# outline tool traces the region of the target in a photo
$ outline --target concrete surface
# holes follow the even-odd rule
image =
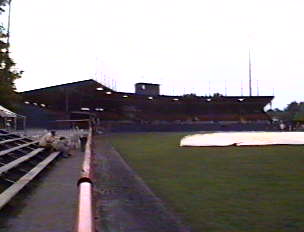
[[[34,232],[68,232],[72,231],[75,222],[78,197],[77,182],[80,175],[81,166],[83,159],[83,153],[72,151],[73,156],[68,158],[61,158],[56,160],[55,163],[42,172],[38,178],[33,180],[33,183],[23,191],[7,206],[0,211],[0,232],[19,232],[23,231]]]

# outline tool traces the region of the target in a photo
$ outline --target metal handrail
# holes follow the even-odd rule
[[[94,214],[93,209],[93,192],[92,169],[92,128],[90,128],[84,155],[84,160],[82,165],[81,176],[79,180],[78,179],[79,197],[77,217],[76,232],[95,232]]]
[[[92,128],[90,127],[88,136],[85,149],[84,159],[81,172],[81,177],[79,181],[81,182],[82,179],[86,180],[90,180],[91,184],[92,178],[92,171],[91,167],[92,157]]]
[[[76,232],[95,232],[94,227],[93,213],[92,200],[92,184],[88,182],[82,182],[79,186],[79,199],[78,216]]]

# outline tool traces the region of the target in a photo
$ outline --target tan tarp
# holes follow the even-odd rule
[[[294,144],[299,145],[304,144],[304,132],[218,132],[216,133],[211,133],[190,135],[182,138],[180,142],[180,146],[229,146],[234,145],[238,146],[257,145],[283,145]]]

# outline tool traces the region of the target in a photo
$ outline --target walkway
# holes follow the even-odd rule
[[[67,158],[61,158],[49,167],[48,170],[42,172],[41,176],[37,179],[34,179],[29,188],[21,193],[16,199],[3,209],[0,213],[0,231],[11,232],[29,231],[32,232],[68,232],[72,231],[75,222],[76,214],[75,216],[78,198],[77,181],[80,175],[80,171],[83,158],[83,154],[80,152],[73,152],[74,156]]]

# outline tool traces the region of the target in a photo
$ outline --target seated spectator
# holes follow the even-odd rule
[[[67,157],[71,156],[70,151],[71,148],[70,147],[69,140],[68,139],[64,137],[60,137],[60,138],[55,140],[52,144],[53,148],[57,151],[61,152],[63,157],[67,158]]]
[[[9,120],[6,120],[5,125],[7,131],[11,131],[12,128],[11,123]]]
[[[52,144],[55,140],[56,139],[55,135],[56,137],[56,133],[55,131],[51,131],[49,132],[40,138],[39,142],[39,146],[43,147],[47,149],[52,149]]]

